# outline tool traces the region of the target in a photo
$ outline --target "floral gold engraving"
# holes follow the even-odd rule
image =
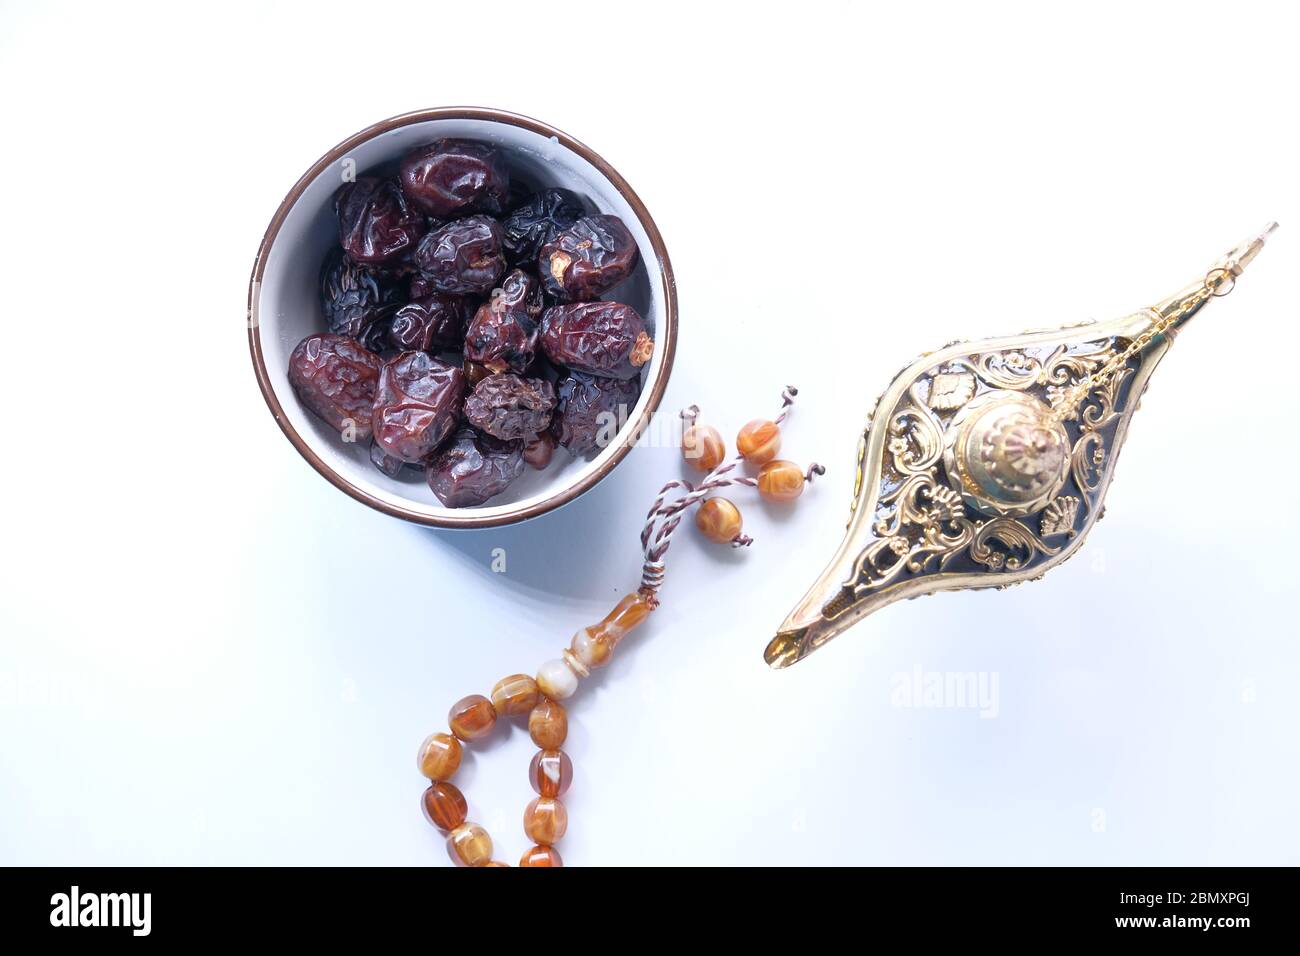
[[[900,373],[879,399],[859,445],[854,504],[847,533],[832,561],[768,644],[764,657],[773,667],[783,667],[800,660],[872,612],[898,600],[945,590],[999,588],[1038,578],[1076,553],[1102,512],[1117,455],[1142,392],[1178,331],[1213,298],[1225,292],[1262,245],[1268,231],[1234,248],[1196,282],[1154,306],[1122,318],[970,343],[955,343],[921,357]]]

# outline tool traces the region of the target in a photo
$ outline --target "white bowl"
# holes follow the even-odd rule
[[[310,167],[281,203],[262,240],[250,281],[248,311],[250,348],[257,377],[268,406],[288,439],[320,474],[350,496],[387,514],[426,525],[441,527],[488,527],[518,522],[561,506],[596,484],[626,455],[663,397],[674,356],[677,326],[676,291],[671,267],[661,236],[643,204],[619,174],[588,147],[550,126],[523,116],[482,108],[439,108],[402,115],[378,123],[341,142]],[[366,443],[345,443],[337,431],[302,407],[286,377],[291,350],[307,335],[326,330],[319,298],[320,264],[338,239],[333,197],[341,183],[378,167],[387,167],[412,148],[447,136],[491,142],[507,152],[511,170],[534,188],[564,187],[583,197],[593,211],[619,216],[639,245],[640,261],[635,272],[605,297],[630,304],[642,315],[657,347],[643,370],[641,396],[615,440],[591,459],[573,458],[558,448],[550,467],[540,472],[529,468],[504,492],[479,508],[445,508],[413,471],[413,480],[390,479],[371,465]]]

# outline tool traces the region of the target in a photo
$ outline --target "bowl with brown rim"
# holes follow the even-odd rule
[[[495,527],[527,520],[570,502],[606,477],[625,457],[661,402],[672,367],[677,333],[677,307],[674,277],[662,237],[643,203],[619,173],[587,145],[540,121],[495,109],[458,107],[423,110],[386,119],[345,139],[318,159],[289,191],[273,217],[258,250],[249,286],[247,322],[251,355],[258,383],[271,413],[289,441],[319,474],[349,496],[386,514],[428,526],[451,528]],[[340,185],[355,176],[391,170],[408,150],[445,137],[491,142],[504,152],[513,177],[533,189],[561,187],[579,194],[590,211],[621,217],[637,242],[641,258],[633,274],[601,298],[630,304],[641,314],[655,342],[654,353],[641,372],[641,393],[619,433],[591,458],[573,457],[560,448],[544,471],[529,469],[501,494],[476,508],[446,508],[415,472],[393,479],[371,465],[367,443],[344,441],[339,432],[304,408],[288,382],[287,369],[291,351],[306,335],[326,331],[319,293],[320,265],[339,238],[332,199]]]

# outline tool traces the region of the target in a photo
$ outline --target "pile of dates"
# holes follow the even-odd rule
[[[417,468],[445,507],[478,506],[504,491],[526,467],[546,469],[557,445],[578,456],[588,456],[610,442],[638,398],[642,368],[655,349],[642,317],[629,305],[599,298],[628,277],[638,262],[637,244],[620,218],[587,212],[580,197],[562,188],[532,192],[512,181],[504,153],[487,143],[446,138],[414,150],[402,158],[394,176],[360,176],[336,194],[339,244],[322,265],[321,299],[326,330],[306,337],[291,354],[288,377],[303,404],[350,441],[368,441],[373,465],[394,479]]]

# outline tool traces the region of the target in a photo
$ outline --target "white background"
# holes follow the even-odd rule
[[[414,751],[454,700],[545,659],[637,582],[639,522],[657,486],[679,471],[674,451],[642,447],[579,503],[528,525],[487,533],[431,533],[372,512],[335,491],[300,459],[268,415],[249,367],[244,322],[247,277],[265,225],[296,177],[334,142],[388,115],[433,105],[493,105],[538,117],[585,140],[626,176],[662,227],[680,281],[681,343],[664,410],[696,402],[725,433],[771,410],[787,381],[804,390],[785,432],[787,453],[830,469],[788,515],[741,498],[753,548],[731,554],[683,533],[670,555],[664,606],[572,704],[570,830],[560,849],[570,864],[1300,863],[1293,557],[1298,549],[1295,358],[1300,227],[1296,28],[1290,12],[1252,4],[930,5],[824,3],[571,5],[556,14],[530,3],[107,6],[5,3],[0,11],[5,357],[0,392],[11,425],[0,485],[0,863],[447,863],[440,839],[421,817]],[[848,505],[856,434],[885,381],[918,352],[951,341],[1127,313],[1173,292],[1270,218],[1283,226],[1233,294],[1198,317],[1153,379],[1100,524],[1083,555],[1032,586],[891,605],[791,670],[770,672],[760,652],[838,543]],[[528,736],[516,727],[468,764],[458,780],[507,861],[522,854]],[[914,670],[997,675],[998,713],[894,706],[895,677]],[[488,568],[500,546],[509,573]]]

